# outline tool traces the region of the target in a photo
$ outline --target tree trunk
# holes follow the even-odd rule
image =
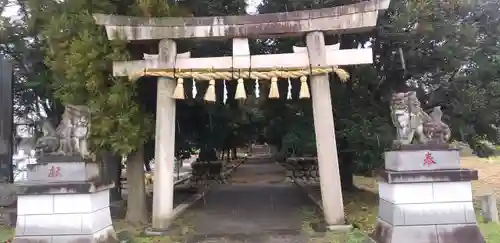
[[[341,185],[343,190],[348,190],[346,191],[352,190],[355,188],[353,180],[353,153],[355,153],[350,151],[346,151],[344,152],[340,152],[339,156],[340,158],[339,168],[341,180]]]
[[[122,171],[123,167],[122,160],[122,156],[116,156],[119,157],[115,173],[115,186],[118,190],[121,200],[123,200],[122,189],[123,189],[122,178]]]
[[[148,221],[148,215],[146,201],[146,195],[144,177],[144,161],[143,150],[142,145],[137,151],[129,155],[126,164],[127,168],[126,172],[127,178],[127,210],[126,219],[128,223],[135,224],[146,224]]]
[[[149,140],[144,146],[144,164],[146,171],[151,172],[151,160],[154,159],[155,147],[155,141],[153,140]]]
[[[121,189],[121,156],[115,155],[111,152],[105,151],[101,153],[101,175],[104,176],[103,178],[114,183],[115,187],[110,190],[110,197],[111,201],[118,201],[122,200]]]
[[[232,148],[232,153],[231,158],[232,160],[236,160],[237,158],[237,148],[235,147]]]
[[[145,170],[148,172],[151,172],[151,165],[150,161],[144,161]]]

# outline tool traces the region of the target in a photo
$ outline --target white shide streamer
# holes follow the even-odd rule
[[[255,81],[255,97],[258,98],[260,97],[260,92],[259,81],[257,78]]]
[[[288,78],[288,88],[287,95],[287,99],[290,100],[292,99],[292,87],[290,78]]]
[[[192,94],[192,97],[195,98],[196,98],[197,92],[196,82],[193,78]]]
[[[225,79],[223,82],[224,93],[223,102],[225,105],[228,97],[227,85],[227,81]]]

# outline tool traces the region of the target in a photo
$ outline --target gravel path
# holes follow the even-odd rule
[[[312,203],[302,191],[290,182],[286,182],[286,173],[284,169],[268,158],[250,159],[239,167],[231,177],[229,184],[215,186],[206,196],[205,200],[201,200],[190,209],[195,227],[196,234],[190,239],[189,243],[206,243],[217,242],[238,243],[242,242],[261,243],[297,243],[308,242],[306,237],[301,233],[302,223],[302,217],[300,211],[301,207],[312,207]]]

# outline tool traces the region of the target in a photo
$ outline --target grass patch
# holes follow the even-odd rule
[[[112,222],[117,233],[119,240],[126,240],[127,243],[184,243],[188,238],[188,236],[194,233],[194,226],[192,223],[193,215],[187,212],[185,214],[174,221],[171,226],[168,236],[156,236],[152,237],[144,235],[145,226],[132,226],[128,224],[122,220]]]
[[[479,226],[482,233],[487,243],[496,243],[500,242],[500,225],[498,224],[489,223],[489,224],[480,223]]]
[[[10,240],[14,237],[15,231],[15,229],[13,229],[7,226],[0,226],[0,242],[5,242]]]
[[[322,214],[317,208],[313,207],[306,207],[299,209],[302,217],[302,232],[309,236],[309,243],[364,243],[366,239],[364,233],[360,230],[355,228],[349,231],[345,232],[337,232],[327,231],[323,233],[319,233],[315,230],[313,225],[319,225],[323,223]]]
[[[477,221],[480,229],[485,239],[486,243],[496,243],[500,242],[500,224],[492,223],[484,223],[484,219],[479,212],[480,212],[480,209],[476,208],[477,216]]]

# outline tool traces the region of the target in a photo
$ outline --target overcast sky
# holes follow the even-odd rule
[[[17,15],[18,6],[17,8],[17,6],[13,4],[9,4],[9,5],[2,14],[2,16],[8,17],[12,17],[16,15]],[[257,10],[256,8],[262,0],[246,0],[248,4],[247,11],[250,14],[255,14]]]

